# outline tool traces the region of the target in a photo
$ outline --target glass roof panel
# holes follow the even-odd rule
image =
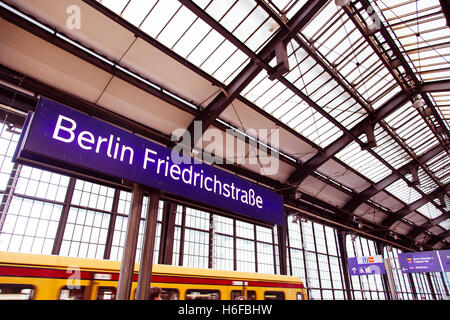
[[[249,100],[307,138],[320,146],[326,146],[340,136],[340,130],[320,114],[285,87],[282,83],[277,80],[269,80],[266,71],[262,71],[243,91],[243,95]]]
[[[390,115],[385,118],[385,123],[395,132],[414,154],[419,155],[423,154],[426,151],[439,143],[437,139],[423,119],[420,115],[418,111],[414,108],[410,102],[399,108]]]
[[[190,26],[196,19],[196,16],[189,10],[186,7],[182,6],[176,13],[170,22],[158,36],[158,40],[166,46],[172,48],[174,45],[186,31]]]
[[[438,225],[442,226],[441,227],[447,230],[449,230],[450,228],[450,219],[448,219]]]
[[[435,102],[437,107],[445,120],[449,128],[450,126],[450,92],[441,92],[439,93],[433,93],[428,95],[432,98],[431,99]]]
[[[148,16],[147,16],[142,24],[141,29],[152,37],[156,38],[163,29],[170,21],[177,11],[182,5],[176,0],[165,0],[163,1],[158,1],[158,2]]]
[[[394,39],[400,43],[400,47],[409,61],[413,69],[418,71],[418,77],[425,81],[428,81],[447,78],[450,76],[449,68],[449,59],[447,55],[448,40],[450,36],[450,31],[446,24],[446,20],[439,2],[439,0],[417,1],[393,0],[395,1],[380,0],[375,1],[371,1],[378,15],[393,34]],[[434,56],[434,63],[426,62],[430,55]]]
[[[376,125],[374,133],[375,133],[375,138],[377,145],[373,150],[394,168],[397,169],[409,162],[411,158],[407,152],[396,142],[386,130],[379,125]]]
[[[417,200],[421,198],[421,195],[414,189],[408,186],[406,182],[402,179],[398,180],[387,187],[386,186],[386,191],[390,192],[391,194],[395,196],[399,199],[408,204],[410,204]],[[406,174],[406,178],[411,181],[411,174],[407,175]]]
[[[450,158],[447,153],[443,151],[436,156],[425,163],[427,167],[433,174],[442,184],[446,184],[450,182]]]
[[[372,181],[377,182],[389,175],[392,171],[366,150],[361,150],[360,146],[356,142],[352,142],[346,147],[338,153],[337,152],[336,157]],[[360,138],[363,142],[365,140],[365,136],[361,136]]]
[[[384,92],[383,88],[391,87],[396,82],[370,46],[366,43],[364,38],[354,24],[342,9],[336,5],[332,0],[325,9],[315,17],[309,25],[301,32],[320,53],[323,58],[338,71],[343,80],[356,89],[361,96],[369,103],[378,99]]]
[[[425,216],[428,219],[433,219],[438,217],[442,215],[443,214],[441,210],[437,209],[432,203],[429,202],[427,203],[416,210],[418,212]]]
[[[120,15],[125,7],[129,1],[130,0],[101,0],[102,5],[103,5],[111,10],[117,14]],[[142,1],[136,1],[139,2],[145,2],[145,0],[140,0]]]
[[[418,189],[419,189],[426,194],[428,194],[436,190],[439,186],[421,167],[419,167],[418,174],[419,180],[419,184],[417,185]]]
[[[184,34],[174,45],[172,49],[180,55],[185,58],[189,55],[206,35],[210,32],[211,28],[201,19],[197,18],[193,24],[186,30]]]

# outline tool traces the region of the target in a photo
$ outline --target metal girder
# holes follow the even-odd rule
[[[176,99],[171,95],[164,92],[163,88],[158,89],[143,82],[135,78],[118,68],[118,64],[113,65],[109,64],[95,56],[81,49],[77,46],[72,44],[56,35],[59,32],[53,33],[49,32],[21,17],[4,8],[0,7],[0,17],[13,24],[18,26],[27,31],[61,49],[68,52],[73,55],[118,78],[160,99],[169,103],[186,112],[196,115],[197,111]]]
[[[118,114],[108,110],[102,107],[66,92],[51,87],[37,80],[31,78],[25,75],[12,70],[0,64],[0,80],[10,81],[15,78],[17,82],[13,81],[12,84],[18,84],[20,80],[20,87],[31,91],[36,95],[42,95],[59,102],[72,107],[80,111],[118,126],[126,128],[132,132],[136,133],[157,142],[170,148],[174,146],[174,142],[171,140],[170,136],[128,119]],[[282,188],[281,184],[277,181],[267,176],[263,176],[253,171],[244,168],[235,164],[228,164],[224,160],[222,165],[218,164],[217,166],[235,173],[250,180],[257,181],[273,188]],[[34,102],[27,105],[27,111],[32,111],[36,105],[35,100],[29,100]]]
[[[289,184],[300,184],[304,179],[337,153],[343,149],[355,139],[348,135],[343,135],[332,143],[321,152],[318,153],[313,157],[304,163],[298,166],[298,167],[291,175],[288,179]],[[379,121],[393,112],[407,102],[409,97],[406,93],[400,92],[395,96],[374,112],[374,119],[371,117],[367,117],[353,127],[350,131],[354,136],[358,136],[364,133],[365,128],[371,125],[374,121]]]
[[[309,220],[335,228],[339,230],[350,230],[351,233],[361,234],[363,236],[376,241],[384,241],[392,245],[394,240],[397,244],[404,249],[411,248],[409,249],[419,248],[412,239],[400,235],[395,239],[388,239],[388,230],[380,231],[379,225],[366,221],[361,221],[357,219],[356,221],[347,221],[347,214],[339,209],[323,201],[308,195],[302,194],[301,198],[298,200],[292,198],[285,202],[287,207],[292,206],[294,207],[312,214],[313,215],[308,215],[294,211],[286,213],[288,214],[292,214],[307,218]]]
[[[450,1],[448,0],[439,0],[440,4],[442,8],[442,10],[446,19],[447,25],[450,29]]]
[[[194,137],[194,121],[202,121],[202,134],[237,96],[238,96],[248,83],[250,83],[256,75],[264,69],[268,70],[269,73],[273,69],[267,64],[274,55],[274,50],[277,45],[281,43],[286,42],[311,20],[316,13],[328,2],[324,0],[319,0],[309,1],[288,21],[289,31],[280,28],[270,41],[264,46],[257,55],[253,52],[232,35],[232,33],[222,27],[217,21],[212,18],[203,10],[191,1],[185,0],[180,0],[181,3],[187,7],[215,30],[220,33],[229,41],[233,43],[236,47],[249,56],[251,60],[248,64],[201,113],[189,126],[188,130],[193,138],[191,141],[193,147],[200,137]]]
[[[422,165],[429,160],[444,150],[441,145],[437,145],[426,152],[420,156],[417,160],[413,160],[400,168],[395,172],[394,172],[377,183],[373,184],[368,188],[363,191],[352,198],[344,205],[343,210],[351,213],[355,211],[360,205],[375,195],[400,178],[399,175],[404,175],[408,173],[413,169],[420,165]]]
[[[443,92],[450,91],[450,80],[439,80],[441,81],[425,82],[422,86],[422,87],[421,91],[426,92],[431,92],[429,93],[438,92]]]
[[[422,84],[392,37],[388,29],[381,23],[381,19],[374,13],[369,0],[358,0],[364,10],[372,11],[370,15],[371,19],[377,21],[377,29],[372,32],[368,33],[366,23],[363,18],[357,18],[359,12],[354,2],[343,7],[344,10],[368,43],[403,90],[409,93],[412,99],[416,98],[419,92],[422,98],[425,102],[430,113],[428,116],[423,110],[419,110],[420,115],[428,125],[430,129],[443,146],[447,146],[450,133],[445,123],[432,102],[422,89]],[[380,34],[383,39],[380,39]]]
[[[429,229],[450,218],[448,215],[443,214],[443,215],[433,219],[426,223],[415,228],[406,235],[414,240],[419,234],[423,233]]]
[[[446,238],[450,236],[450,230],[448,230],[438,235],[431,237],[425,244],[425,245],[433,247],[437,242],[445,240]],[[445,246],[448,248],[449,246],[450,245]]]
[[[446,193],[450,190],[450,184],[446,184],[445,186],[440,187],[431,193],[426,196],[419,199],[408,205],[405,205],[403,208],[387,217],[382,221],[382,225],[390,228],[396,222],[407,215],[424,205],[432,199],[438,198],[440,196]],[[447,213],[442,215],[448,215]]]

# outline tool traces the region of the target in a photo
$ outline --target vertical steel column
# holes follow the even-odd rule
[[[430,273],[428,271],[425,275],[426,280],[427,278],[429,288],[430,288],[431,293],[432,297],[434,300],[438,300],[437,297],[437,295],[434,288]]]
[[[410,288],[411,286],[413,297],[416,299],[418,299],[418,294],[416,288],[416,286],[415,282],[411,273],[407,273],[407,277],[410,283]]]
[[[59,255],[67,222],[69,212],[72,200],[76,182],[75,178],[71,177],[69,181],[68,188],[67,188],[63,207],[58,225],[57,231],[54,242],[52,250],[52,255]]]
[[[117,216],[118,205],[120,196],[120,189],[115,189],[111,213],[110,216],[110,221],[109,223],[107,236],[105,244],[105,249],[103,259],[109,260],[110,258],[115,227]]]
[[[131,205],[130,213],[128,219],[128,220],[124,250],[119,278],[116,300],[129,300],[130,298],[133,273],[134,269],[139,227],[143,198],[143,188],[140,184],[133,183]]]
[[[172,265],[173,261],[173,250],[175,229],[175,225],[176,213],[178,205],[168,201],[164,201],[163,212],[163,223],[162,223],[159,253],[159,263],[163,264]]]
[[[391,300],[398,300],[397,289],[396,291],[395,283],[389,258],[385,258],[384,260],[383,258],[385,269],[390,291]]]
[[[344,279],[345,287],[345,291],[347,296],[347,300],[352,300],[351,287],[351,283],[349,274],[348,269],[348,259],[346,247],[346,232],[343,230],[337,230],[337,235],[339,247],[342,266],[342,274]]]
[[[287,275],[287,250],[286,246],[287,228],[287,221],[285,226],[277,226],[278,245],[279,253],[280,273],[283,275]]]
[[[388,296],[386,297],[390,300],[394,300],[392,298],[392,293],[390,289],[390,285],[389,281],[388,276],[387,274],[382,274],[381,276],[385,290],[385,292]],[[383,257],[383,261],[385,261],[385,259],[389,259],[389,257],[385,257],[384,254],[384,248],[385,248],[384,244],[379,242],[375,242],[376,254],[380,255]]]
[[[449,288],[450,290],[448,278],[446,272],[440,272],[441,280],[442,278],[443,287],[445,291],[446,297],[450,298],[450,295]]]
[[[19,163],[14,163],[13,167],[11,171],[9,179],[5,190],[3,194],[2,200],[0,206],[0,233],[2,232],[3,226],[5,222],[7,213],[15,190],[20,173],[21,169],[21,165],[17,164]]]
[[[155,242],[157,219],[160,195],[160,190],[151,192],[146,218],[146,226],[144,236],[144,244],[142,252],[138,281],[136,292],[136,300],[147,300],[151,282],[151,278],[153,263],[154,246]]]

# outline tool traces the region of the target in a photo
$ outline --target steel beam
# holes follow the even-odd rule
[[[360,205],[372,197],[385,188],[399,179],[399,175],[405,175],[413,169],[420,165],[422,165],[429,160],[444,150],[441,145],[437,145],[426,152],[420,156],[417,160],[413,160],[400,168],[395,172],[394,172],[377,183],[370,186],[370,187],[358,194],[353,197],[344,205],[343,210],[351,213],[355,211]]]
[[[161,193],[159,190],[151,191],[146,217],[144,239],[144,245],[141,253],[140,266],[137,286],[135,300],[148,300],[148,296],[150,288],[153,264],[154,245],[155,243],[158,211],[160,195]]]
[[[316,155],[298,167],[291,175],[288,179],[290,184],[299,184],[308,176],[333,156],[343,149],[354,140],[348,135],[342,135],[341,137],[324,149],[324,151],[316,154]],[[369,127],[375,121],[379,121],[396,110],[408,101],[409,96],[405,92],[400,92],[395,96],[374,112],[374,119],[367,117],[353,127],[350,131],[354,136],[358,136],[364,133],[365,128]]]
[[[425,243],[426,245],[431,247],[435,246],[437,242],[445,240],[446,238],[450,236],[450,230],[448,230],[436,236],[431,237],[431,239],[430,239]],[[449,248],[449,246],[447,243],[446,248]]]
[[[130,300],[132,280],[135,264],[135,260],[138,237],[141,212],[143,200],[143,195],[144,191],[141,185],[134,183],[133,185],[131,203],[130,211],[128,219],[126,235],[120,272],[119,276],[116,300]]]
[[[408,205],[405,205],[403,208],[387,217],[382,221],[382,225],[390,228],[396,222],[407,215],[416,210],[431,200],[428,199],[434,199],[446,193],[450,190],[450,184],[446,184],[445,186],[441,187],[424,197],[421,198]],[[446,213],[442,214],[446,216]]]
[[[200,137],[194,137],[194,131],[195,121],[201,121],[203,134],[214,121],[236,97],[238,97],[243,89],[251,82],[256,75],[264,69],[271,73],[272,68],[268,66],[269,61],[274,55],[275,48],[278,44],[289,41],[295,34],[311,20],[314,16],[327,2],[323,0],[308,1],[299,12],[296,13],[287,23],[290,31],[280,28],[270,41],[256,54],[249,49],[231,34],[232,33],[222,27],[217,21],[212,18],[203,10],[191,1],[185,0],[180,0],[181,3],[190,9],[190,10],[237,47],[240,50],[249,56],[251,60],[247,65],[202,112],[189,126],[187,130],[194,138],[190,140],[193,148]]]
[[[445,92],[450,91],[450,80],[441,80],[439,81],[425,82],[422,86],[422,87],[421,91],[426,92],[432,93],[435,92]]]
[[[429,229],[450,218],[447,214],[443,214],[436,218],[435,218],[424,224],[414,228],[413,230],[409,232],[406,236],[412,239],[414,239],[422,233],[423,233]]]

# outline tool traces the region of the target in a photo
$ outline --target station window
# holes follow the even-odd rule
[[[162,288],[161,299],[164,300],[179,300],[179,293],[178,289],[168,288]]]
[[[281,291],[265,291],[264,296],[264,300],[285,300],[285,293]]]
[[[60,291],[60,293],[58,299],[61,300],[84,300],[84,296],[86,287],[84,286],[78,286],[73,288],[68,286],[64,286]]]
[[[196,289],[188,289],[186,292],[186,300],[220,300],[220,291],[218,290],[197,289]]]
[[[35,291],[34,286],[30,285],[18,284],[0,284],[0,300],[32,300],[34,296]]]
[[[96,301],[97,300],[115,300],[116,296],[116,288],[114,287],[99,287],[97,293]]]

